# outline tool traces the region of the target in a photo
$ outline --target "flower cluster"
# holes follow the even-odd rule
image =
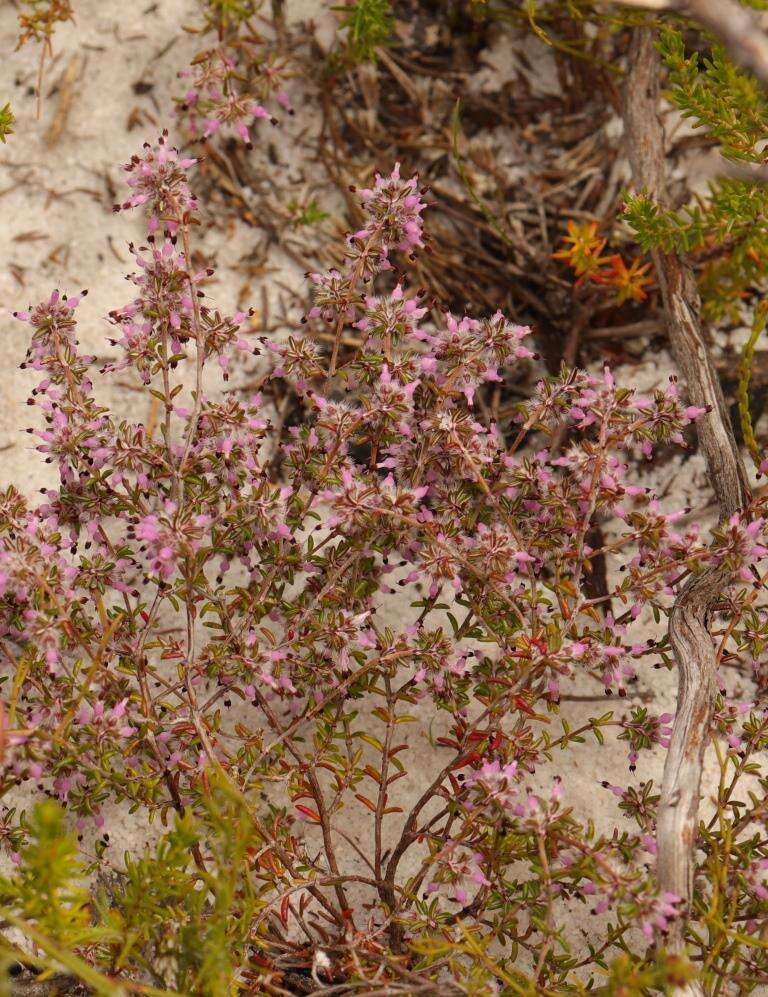
[[[169,235],[174,235],[178,227],[180,216],[196,210],[197,202],[188,185],[188,171],[196,163],[195,159],[181,158],[177,150],[168,145],[165,132],[154,149],[146,142],[142,155],[134,155],[124,170],[130,175],[126,181],[131,191],[130,196],[120,205],[115,205],[115,210],[146,206],[149,214],[149,230],[151,235],[164,224]]]
[[[252,142],[253,130],[258,121],[266,120],[276,124],[277,120],[264,106],[271,98],[285,111],[292,113],[290,99],[283,87],[284,67],[275,62],[265,62],[253,57],[257,50],[254,40],[240,41],[233,43],[225,43],[199,53],[188,70],[181,74],[188,86],[180,105],[180,111],[186,122],[192,139],[205,140],[217,135],[234,134],[250,148]]]

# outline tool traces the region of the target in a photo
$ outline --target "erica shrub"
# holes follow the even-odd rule
[[[654,873],[656,791],[632,776],[642,752],[668,743],[672,718],[640,706],[603,711],[574,727],[568,720],[568,694],[587,687],[624,698],[639,672],[670,663],[663,620],[682,585],[714,560],[729,564],[734,582],[713,626],[722,662],[760,663],[768,627],[762,602],[765,524],[759,504],[704,538],[683,509],[669,514],[634,471],[659,448],[680,446],[700,410],[685,405],[673,380],[647,397],[617,385],[610,372],[565,371],[541,382],[503,425],[489,419],[483,388],[534,362],[530,331],[498,314],[482,319],[445,314],[413,289],[407,273],[424,244],[424,193],[396,167],[358,195],[367,221],[348,238],[339,268],[309,275],[315,298],[304,329],[268,341],[247,314],[224,315],[208,300],[190,250],[198,206],[187,179],[194,163],[161,140],[128,163],[125,208],[147,214],[147,245],[134,249],[133,298],[108,315],[117,358],[99,372],[77,346],[79,295],[60,293],[18,315],[31,336],[27,363],[41,378],[30,400],[40,419],[31,432],[39,457],[57,467],[60,481],[31,505],[13,487],[0,494],[3,844],[18,868],[0,883],[5,923],[25,933],[27,959],[63,967],[99,992],[454,994],[642,993],[673,986],[698,971],[725,982],[764,975],[768,842],[762,832],[767,788],[757,761],[768,735],[763,709],[729,698],[725,676],[712,728],[722,776],[697,857],[700,883],[688,935],[692,964],[663,950],[668,926],[685,915],[679,897],[656,891]],[[571,803],[557,760],[587,743],[624,752],[631,784],[594,786],[616,804],[616,829],[600,829]],[[92,381],[131,368],[156,402],[157,426],[119,418],[95,401]],[[111,859],[103,833],[106,819],[162,824],[155,848]],[[305,416],[282,441],[266,391],[279,378],[297,394]],[[242,391],[227,377],[248,355],[259,354],[264,393]],[[20,814],[17,786],[57,800]],[[588,582],[599,561],[608,564],[606,591],[597,595]],[[333,331],[332,350],[318,347],[320,325]],[[352,329],[360,346],[343,346]]]

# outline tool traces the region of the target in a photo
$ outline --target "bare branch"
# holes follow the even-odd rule
[[[693,893],[693,854],[697,824],[703,758],[708,736],[714,692],[716,650],[707,626],[710,610],[730,580],[730,572],[723,566],[713,566],[691,579],[678,596],[670,617],[669,633],[679,670],[678,705],[666,761],[657,822],[659,888],[680,896],[689,908]],[[691,404],[711,409],[698,423],[699,441],[723,519],[748,505],[750,490],[724,403],[719,380],[702,333],[699,296],[691,269],[680,255],[656,251],[653,256],[663,300],[671,347],[678,369],[682,372]],[[625,129],[635,184],[663,205],[667,200],[664,155],[664,135],[658,111],[660,65],[652,28],[637,28],[633,39],[625,98]],[[670,940],[673,950],[682,950],[684,927],[678,923]],[[701,992],[694,987],[686,992],[693,994]]]
[[[735,0],[621,0],[622,5],[657,11],[670,10],[689,16],[708,29],[717,36],[735,62],[753,73],[764,85],[768,86],[768,37],[763,29],[761,20],[756,13],[742,6]]]

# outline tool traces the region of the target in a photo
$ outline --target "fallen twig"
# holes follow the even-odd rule
[[[67,121],[73,100],[75,84],[80,74],[82,66],[82,58],[76,53],[70,60],[63,74],[60,85],[59,101],[54,118],[46,134],[46,141],[49,147],[55,146],[60,139]]]
[[[708,738],[717,664],[716,649],[707,627],[709,613],[732,577],[727,565],[713,565],[690,579],[678,595],[670,615],[669,633],[678,666],[679,681],[677,711],[665,764],[657,822],[659,888],[682,898],[688,910],[693,894],[693,854],[697,825],[703,757]],[[673,356],[684,378],[691,403],[710,410],[698,423],[699,442],[723,520],[747,506],[750,492],[741,456],[738,451],[715,368],[701,331],[699,298],[692,270],[678,254],[655,251],[653,259],[663,300]],[[629,157],[636,185],[662,204],[666,202],[663,131],[658,112],[660,65],[652,28],[637,28],[631,46],[624,115]],[[682,951],[685,927],[682,920],[673,925],[669,941],[672,951]],[[681,993],[702,994],[695,983]]]

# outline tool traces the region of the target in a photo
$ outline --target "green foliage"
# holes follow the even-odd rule
[[[700,284],[706,318],[739,320],[749,289],[762,281],[768,256],[768,189],[762,184],[725,175],[710,185],[709,196],[693,202],[676,211],[662,207],[643,193],[626,198],[626,217],[642,248],[693,254],[702,264]],[[703,128],[715,139],[724,158],[748,165],[761,165],[764,157],[763,147],[768,130],[768,98],[753,76],[735,66],[720,47],[714,45],[708,58],[686,50],[683,34],[669,25],[661,33],[659,48],[669,72],[669,100],[697,127]]]
[[[292,224],[296,227],[301,227],[317,225],[321,223],[329,217],[328,213],[321,208],[315,199],[312,199],[303,204],[295,200],[289,201],[287,207],[292,215]]]
[[[388,44],[392,34],[394,23],[390,0],[354,0],[354,2],[331,8],[342,14],[341,28],[346,30],[346,55],[353,64],[375,61],[377,49]]]
[[[760,336],[765,329],[768,312],[768,303],[763,302],[756,312],[755,318],[750,336],[743,349],[740,367],[740,373],[737,391],[737,397],[742,435],[745,443],[755,464],[759,469],[761,462],[761,455],[759,446],[754,434],[749,402],[749,388],[754,360],[755,347]]]
[[[62,964],[84,979],[89,970],[76,953],[87,945],[91,959],[111,974],[136,974],[153,979],[159,988],[172,987],[174,991],[228,997],[239,968],[246,962],[252,927],[262,906],[252,878],[248,855],[256,837],[244,801],[223,782],[208,794],[205,819],[196,823],[188,816],[177,818],[175,827],[139,858],[125,854],[125,871],[98,878],[93,894],[84,884],[84,869],[77,859],[78,840],[66,830],[61,809],[50,800],[36,806],[30,821],[28,837],[20,852],[20,864],[14,875],[0,879],[0,899],[5,919],[18,927],[50,960],[50,966]],[[197,867],[192,857],[204,839],[207,853]],[[98,971],[86,980],[100,992]]]
[[[93,993],[121,997],[125,992],[79,957],[76,950],[106,942],[111,938],[109,929],[93,922],[90,893],[85,884],[85,870],[78,858],[78,843],[74,834],[67,833],[63,813],[57,804],[49,800],[37,805],[25,827],[26,833],[19,845],[19,867],[13,875],[0,878],[0,919],[22,933],[43,958],[20,949],[0,936],[0,961],[4,968],[20,957],[44,970],[64,968],[87,984]]]
[[[0,904],[21,918],[37,925],[49,937],[56,942],[75,947],[92,938],[88,890],[82,885],[83,869],[77,857],[78,849],[76,838],[65,831],[63,815],[59,807],[50,800],[36,805],[29,823],[29,834],[20,851],[20,865],[16,876],[0,878]]]
[[[717,46],[713,47],[711,57],[702,59],[696,51],[686,56],[684,39],[679,31],[669,27],[661,32],[659,47],[663,58],[669,69],[670,99],[686,118],[692,119],[697,127],[703,127],[719,142],[723,156],[729,159],[757,163],[761,161],[761,149],[768,131],[768,101],[761,86],[753,76],[737,67],[729,60],[723,49]]]
[[[15,118],[8,102],[0,110],[0,141],[5,143],[8,136],[13,133],[13,126],[15,123]]]
[[[146,850],[142,858],[125,857],[125,874],[109,889],[104,889],[98,903],[99,916],[121,944],[112,951],[115,969],[137,967],[153,976],[156,982],[183,992],[228,996],[238,968],[245,960],[250,931],[260,906],[249,872],[247,852],[254,840],[254,831],[243,802],[223,782],[206,798],[207,810],[204,824],[196,824],[187,816],[177,819],[175,829],[162,838],[154,850]],[[199,868],[192,860],[201,840],[206,840],[206,855]],[[161,975],[158,966],[173,967]]]
[[[664,209],[644,193],[627,196],[625,216],[636,232],[638,241],[644,250],[659,248],[666,252],[687,252],[709,247],[743,244],[756,250],[762,245],[765,234],[761,227],[763,214],[768,206],[768,190],[762,185],[731,178],[724,178],[710,188],[710,200],[706,203],[692,203],[677,211]]]
[[[691,965],[678,956],[662,952],[657,955],[655,962],[649,967],[638,968],[636,962],[624,953],[612,963],[605,988],[598,989],[596,993],[606,996],[620,994],[624,997],[640,997],[649,993],[668,992],[684,985],[695,978],[695,971]]]
[[[205,16],[211,27],[226,29],[235,28],[256,14],[261,4],[261,0],[204,0],[206,9]]]

